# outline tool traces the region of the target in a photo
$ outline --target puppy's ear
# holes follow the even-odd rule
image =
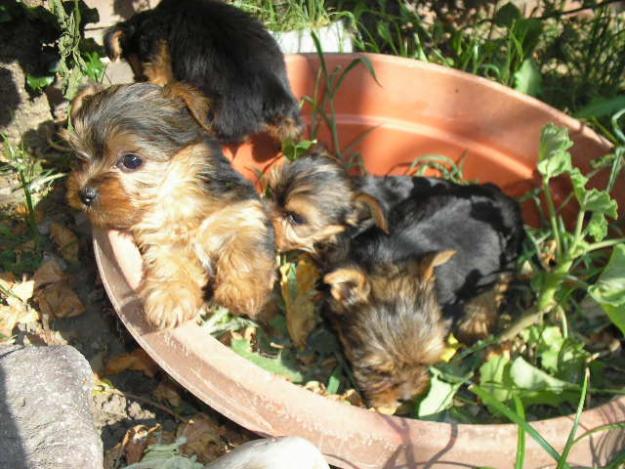
[[[84,87],[80,89],[72,101],[71,104],[70,116],[72,120],[75,118],[79,111],[83,106],[86,101],[92,96],[98,93],[104,89],[103,85],[96,84],[92,84]]]
[[[107,30],[104,36],[103,42],[106,55],[113,61],[118,61],[121,57],[123,52],[122,47],[122,40],[126,32],[123,23],[119,23]]]
[[[194,87],[188,84],[180,82],[167,83],[164,87],[164,92],[165,96],[182,100],[193,117],[201,127],[211,134],[214,134],[209,117],[211,110],[210,100]]]
[[[323,281],[331,287],[331,294],[336,301],[346,306],[353,305],[359,303],[363,303],[367,301],[370,293],[370,284],[364,272],[358,267],[349,267],[341,268],[325,275]]]
[[[378,199],[371,195],[363,192],[354,195],[354,201],[356,208],[357,217],[360,218],[367,212],[371,215],[376,224],[384,233],[388,234],[389,232],[388,223],[384,209]]]
[[[420,265],[421,269],[421,278],[424,282],[434,278],[434,269],[439,266],[447,262],[456,254],[456,250],[443,250],[426,255],[422,260]]]

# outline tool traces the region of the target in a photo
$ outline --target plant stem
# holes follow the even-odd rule
[[[586,251],[588,252],[596,250],[602,249],[616,245],[621,243],[625,243],[625,238],[617,238],[595,243],[589,245]]]
[[[549,217],[551,226],[556,244],[556,251],[558,258],[562,253],[562,245],[560,237],[560,233],[558,227],[556,217],[557,213],[549,185],[547,179],[543,183],[543,191],[545,195],[546,200],[549,212]]]
[[[545,314],[553,309],[557,304],[555,296],[562,283],[566,278],[575,259],[565,259],[556,266],[553,271],[547,273],[545,283],[541,294],[538,299],[535,307],[530,310],[500,335],[499,340],[504,341],[513,339],[515,336],[526,328],[540,321]]]

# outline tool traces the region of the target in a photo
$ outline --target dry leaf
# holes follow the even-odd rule
[[[116,374],[129,370],[140,371],[152,379],[159,370],[158,366],[148,355],[143,349],[139,348],[131,353],[115,357],[108,362],[105,369],[105,375]]]
[[[445,362],[449,362],[455,355],[457,351],[460,347],[460,344],[453,334],[450,334],[447,339],[446,346],[440,359]]]
[[[65,275],[59,264],[54,260],[48,260],[39,267],[35,273],[33,279],[35,283],[35,288],[39,288],[52,283],[57,283],[62,281],[65,279]]]
[[[26,280],[18,281],[12,273],[8,272],[4,272],[0,274],[0,287],[4,292],[8,292],[6,296],[6,300],[9,305],[18,304],[16,303],[27,302],[32,297],[34,289],[34,280]]]
[[[57,318],[63,318],[74,317],[84,313],[85,308],[77,294],[67,285],[63,282],[56,282],[37,290],[35,298],[42,313]]]
[[[133,464],[141,461],[145,450],[148,445],[150,435],[160,429],[160,425],[158,424],[150,428],[144,425],[137,425],[129,429],[126,433],[122,441],[122,446],[126,461],[127,464]]]
[[[285,303],[287,327],[290,336],[296,346],[304,348],[309,335],[315,327],[317,321],[315,304],[313,300],[316,293],[315,285],[319,275],[319,271],[308,256],[301,256],[297,264],[294,279],[292,271],[293,267],[290,263],[280,267],[281,278],[280,283],[282,295]]]
[[[156,388],[153,393],[154,397],[159,401],[168,403],[174,408],[178,407],[181,403],[181,398],[175,388],[171,383],[165,382],[160,382]]]
[[[196,455],[200,463],[207,463],[212,461],[226,453],[228,448],[222,437],[225,430],[205,414],[198,414],[187,422],[180,425],[177,431],[177,438],[183,436],[187,438],[186,444],[181,447],[182,453],[187,456]]]
[[[79,244],[77,236],[72,231],[57,222],[51,224],[50,229],[50,234],[60,253],[64,259],[70,262],[77,262],[78,260]]]
[[[27,303],[17,302],[15,304],[7,305],[0,305],[0,334],[6,337],[11,336],[14,328],[19,324],[29,324],[37,321],[39,318],[37,311],[30,307]]]

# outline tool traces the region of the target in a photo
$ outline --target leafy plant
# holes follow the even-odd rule
[[[566,130],[548,124],[542,133],[537,170],[543,177],[542,188],[550,230],[543,239],[543,244],[552,242],[555,247],[554,258],[550,265],[536,266],[533,282],[538,294],[535,307],[507,332],[501,338],[510,339],[527,326],[537,322],[547,313],[556,310],[564,317],[572,301],[575,292],[589,287],[589,273],[598,273],[598,265],[604,263],[603,249],[618,246],[613,255],[618,256],[625,243],[625,238],[608,238],[608,219],[615,219],[617,215],[617,204],[610,194],[613,187],[608,186],[603,190],[588,187],[589,178],[573,165],[569,149],[573,144]],[[560,209],[556,208],[550,183],[557,177],[568,177],[573,187],[572,197],[579,207],[574,228],[568,229]],[[612,265],[606,275],[610,280],[591,290],[613,316],[615,304],[621,305],[623,300],[618,297],[624,293],[617,290],[625,278],[618,279],[620,273]],[[609,180],[615,180],[623,165],[612,162]],[[614,157],[623,158],[622,152],[615,152]],[[625,315],[625,309],[621,308],[618,315]]]
[[[65,98],[71,101],[85,77],[101,82],[105,67],[101,60],[96,47],[90,42],[85,40],[82,33],[85,24],[89,21],[98,21],[97,10],[81,9],[81,5],[78,0],[74,0],[71,12],[66,11],[64,4],[61,0],[50,0],[49,9],[55,17],[60,30],[60,36],[58,40],[58,49],[60,56],[56,71],[61,81],[62,90]]]

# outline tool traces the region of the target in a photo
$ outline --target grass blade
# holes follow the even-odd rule
[[[517,445],[517,449],[515,465],[515,469],[522,469],[524,468],[526,432],[522,426],[518,427]],[[516,412],[523,421],[526,421],[525,412],[523,404],[521,400],[518,396],[514,395],[513,394],[513,398]]]
[[[581,394],[576,413],[573,425],[562,453],[560,461],[558,462],[557,469],[561,469],[565,467],[567,458],[570,451],[575,443],[575,435],[580,422],[581,414],[585,404],[589,381],[589,369],[585,367],[584,377]]]
[[[504,415],[510,420],[520,426],[528,434],[557,462],[560,460],[561,456],[525,419],[523,419],[507,406],[494,398],[484,389],[479,386],[474,385],[469,388],[469,390],[478,396],[481,400],[494,408],[499,412]],[[567,468],[570,466],[566,465],[562,466]]]

